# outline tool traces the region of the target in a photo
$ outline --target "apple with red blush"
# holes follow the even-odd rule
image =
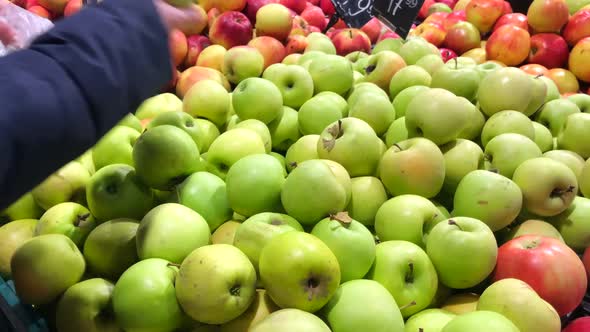
[[[281,62],[287,54],[285,47],[280,41],[272,37],[266,36],[258,36],[251,40],[247,45],[257,49],[262,55],[264,59],[264,70],[268,67],[273,64]]]
[[[443,25],[445,21],[450,14],[451,13],[445,12],[435,12],[431,14],[423,21],[423,23],[430,22],[437,23]]]
[[[443,26],[445,30],[447,30],[457,23],[461,22],[466,21],[466,14],[464,10],[458,10],[456,11],[451,12],[453,13],[448,13],[443,23]]]
[[[425,0],[420,9],[417,16],[418,18],[423,20],[429,16],[429,8],[437,2],[434,0]]]
[[[245,45],[253,38],[253,27],[247,16],[240,12],[232,11],[227,11],[218,16],[210,27],[209,32],[209,38],[212,43],[220,45],[227,49],[229,49],[235,46]]]
[[[338,55],[345,56],[350,53],[358,51],[361,51],[366,53],[370,53],[371,49],[371,43],[370,39],[362,30],[354,28],[350,28],[348,29],[344,29],[333,35],[332,41],[336,49]]]
[[[320,7],[312,6],[305,9],[300,15],[309,25],[314,26],[318,28],[323,31],[326,28],[327,24],[324,11]]]
[[[181,31],[177,29],[172,29],[169,34],[169,46],[172,59],[174,66],[177,67],[181,65],[185,60],[188,50],[188,44],[186,35]]]
[[[450,49],[446,48],[440,48],[439,50],[442,58],[445,63],[450,60],[454,58],[458,57],[457,53],[454,51]]]
[[[279,0],[279,3],[295,12],[296,14],[300,14],[307,6],[307,1],[305,0]]]
[[[519,65],[525,61],[529,55],[531,48],[531,38],[529,33],[527,30],[511,25],[503,25],[493,32],[488,39],[485,45],[487,59],[501,62],[509,66],[515,66]]]
[[[457,23],[447,30],[447,32],[444,43],[443,42],[444,47],[454,50],[458,54],[463,54],[468,51],[475,48],[479,48],[481,45],[481,35],[479,31],[475,25],[471,23],[466,21],[461,22]]]
[[[580,317],[570,322],[562,331],[563,332],[586,332],[590,331],[590,317],[586,316],[587,317]]]
[[[504,25],[511,25],[519,27],[528,31],[529,29],[527,16],[521,13],[508,13],[510,14],[505,14],[500,17],[496,22],[493,28],[493,31],[497,30],[500,27]]]
[[[421,37],[433,45],[438,47],[442,45],[445,40],[447,33],[442,25],[438,23],[434,22],[423,22],[410,32],[409,36]]]
[[[319,6],[323,12],[326,16],[330,17],[336,13],[335,7],[334,6],[331,0],[320,0],[319,2]]]
[[[285,47],[286,55],[297,53],[303,53],[308,45],[308,40],[305,36],[301,35],[292,35],[288,37],[287,42]]]
[[[208,37],[201,35],[192,35],[187,37],[188,50],[187,55],[184,62],[184,67],[188,68],[189,67],[196,65],[197,60],[202,50],[211,45],[211,42]]]
[[[577,12],[569,18],[568,22],[564,28],[562,32],[563,37],[569,45],[573,47],[577,42],[583,38],[590,36],[590,8],[588,9],[583,9]]]
[[[466,13],[467,21],[475,25],[482,34],[484,34],[492,30],[493,27],[496,22],[504,13],[504,0],[471,0],[467,5],[465,9]]]
[[[245,14],[254,25],[256,22],[256,14],[260,8],[266,5],[266,4],[275,3],[279,3],[279,0],[247,0],[247,4],[245,9],[244,12]]]
[[[557,34],[553,33],[539,33],[530,37],[530,52],[528,58],[528,63],[540,64],[549,69],[561,67],[565,66],[568,60],[569,54],[569,48],[567,43],[564,38]]]
[[[373,17],[372,19],[363,26],[361,27],[361,31],[363,31],[369,38],[372,44],[376,43],[381,33],[382,27],[382,23],[377,18]]]

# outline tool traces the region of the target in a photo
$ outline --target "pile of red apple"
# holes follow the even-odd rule
[[[582,1],[534,0],[527,15],[510,13],[505,1],[481,0],[427,2],[421,13],[424,21],[404,40],[374,19],[361,29],[346,28],[341,21],[323,33],[334,10],[330,1],[200,0],[197,5],[203,20],[186,31],[172,31],[169,44],[177,74],[165,91],[146,100],[81,156],[71,161],[0,213],[0,277],[12,280],[21,302],[36,307],[59,332],[101,331],[376,332],[559,332],[564,318],[579,310],[587,291],[590,268],[590,95],[580,92],[590,58],[583,49],[590,40],[584,19],[590,12]],[[578,318],[566,327],[567,332],[589,331],[589,318]],[[538,40],[550,42],[552,46],[536,46]]]

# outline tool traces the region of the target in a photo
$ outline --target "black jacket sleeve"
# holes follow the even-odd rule
[[[101,5],[86,7],[76,15],[57,23],[53,29],[36,39],[29,48],[0,58],[0,210],[6,207],[64,164],[76,158],[90,147],[126,114],[135,110],[144,99],[160,92],[172,76],[172,65],[169,52],[167,32],[151,0],[105,0]]]

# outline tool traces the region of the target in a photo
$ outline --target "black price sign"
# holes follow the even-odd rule
[[[336,10],[337,14],[337,18],[342,18],[347,25],[352,28],[360,28],[362,27],[373,18],[371,13],[371,9],[373,5],[373,0],[331,0]],[[332,25],[337,22],[332,22],[331,26]]]
[[[387,25],[402,38],[406,38],[414,21],[416,18],[418,13],[424,2],[424,0],[375,0],[372,10],[372,14],[376,16],[381,21]]]

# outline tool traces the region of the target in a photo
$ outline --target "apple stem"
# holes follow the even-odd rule
[[[541,74],[536,75],[535,78],[536,79],[537,79],[544,76],[545,75],[541,73]]]
[[[87,214],[79,215],[77,218],[74,222],[74,226],[78,227],[79,226],[84,226],[84,222],[87,221],[90,216],[90,213],[85,213]]]
[[[402,146],[400,146],[396,143],[395,143],[392,145],[396,147],[401,151],[402,151],[404,150],[400,147]]]
[[[409,269],[407,273],[406,272],[405,281],[407,283],[413,283],[414,279],[414,266],[413,262],[409,262],[408,265]]]
[[[418,332],[424,332],[424,329],[420,327],[418,330]]]
[[[453,57],[454,63],[454,69],[458,69],[458,61],[456,57],[454,59]]]
[[[376,66],[375,65],[371,65],[366,67],[365,66],[365,70],[366,74],[370,74],[372,72],[376,69]]]
[[[180,268],[181,265],[180,264],[172,263],[168,263],[167,266],[170,267],[175,267]]]
[[[574,186],[569,186],[568,188],[564,189],[555,189],[551,192],[550,196],[554,198],[555,197],[560,197],[565,194],[573,192],[576,187]]]
[[[335,220],[339,222],[344,226],[348,227],[352,222],[353,220],[346,211],[342,211],[344,212],[339,212],[335,214],[330,214],[329,218],[331,219],[329,220]]]
[[[297,168],[298,165],[297,162],[291,162],[289,165],[293,168]]]
[[[406,309],[417,304],[416,301],[413,301],[409,303],[405,305],[404,305],[398,309],[402,310]]]
[[[463,230],[460,226],[460,225],[456,223],[453,219],[449,219],[448,224],[454,226],[455,226],[461,230],[461,231]]]

